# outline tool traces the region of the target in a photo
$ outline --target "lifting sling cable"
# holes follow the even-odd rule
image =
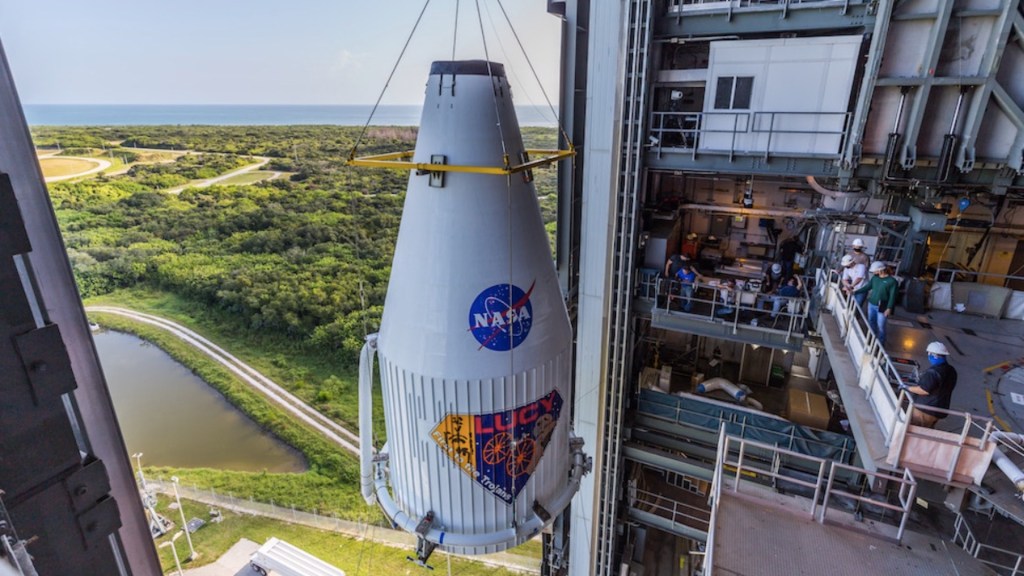
[[[455,59],[458,30],[459,12],[460,0],[456,0],[455,7],[454,29],[453,33],[452,52],[451,60],[454,61]]]
[[[406,40],[398,57],[374,105],[366,122],[362,128],[358,137],[349,155],[349,161],[355,158],[356,152],[379,105],[394,76],[397,69],[417,29],[431,0],[426,0],[409,35]]]
[[[570,149],[573,149],[573,143],[565,131],[558,114],[555,110],[545,89],[517,33],[501,1],[501,0],[496,1],[508,25],[539,88],[550,110],[556,120],[558,129]]]
[[[544,87],[539,86],[549,109],[555,114],[555,123],[567,149],[525,149],[521,159],[511,159],[506,152],[498,166],[468,166],[452,164],[439,164],[414,162],[414,151],[393,152],[362,157],[357,157],[358,149],[366,135],[367,129],[390,83],[429,4],[429,0],[426,0],[414,27],[408,38],[368,119],[349,154],[347,163],[351,166],[357,166],[419,171],[424,172],[455,172],[503,175],[527,171],[575,156],[574,146],[560,122]],[[515,39],[536,81],[540,84],[539,77],[525,49],[504,8],[498,3]],[[479,0],[475,4],[486,57],[488,73],[492,73]],[[452,54],[453,60],[456,53],[459,15],[461,2],[456,0]]]

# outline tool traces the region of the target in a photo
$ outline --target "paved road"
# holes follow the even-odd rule
[[[89,306],[85,310],[114,314],[122,316],[163,329],[191,345],[225,367],[254,389],[321,433],[339,446],[355,455],[359,456],[359,439],[357,435],[317,411],[273,381],[201,335],[181,325],[161,317],[121,308],[104,306]]]
[[[270,158],[254,156],[258,161],[257,163],[248,165],[238,169],[213,178],[180,186],[166,190],[167,193],[174,194],[178,194],[186,188],[203,188],[208,187],[237,175],[247,173],[261,168],[270,162]]]
[[[111,162],[103,159],[81,157],[63,156],[56,156],[49,155],[39,158],[49,158],[73,160],[79,160],[95,164],[94,167],[82,172],[68,175],[47,177],[44,179],[46,183],[56,182],[89,175],[105,170],[111,166]]]
[[[186,188],[203,188],[208,187],[238,175],[261,169],[272,159],[268,157],[252,156],[257,162],[215,177],[168,189],[164,191],[171,194],[178,194]],[[45,183],[56,182],[91,175],[105,170],[111,166],[111,162],[103,159],[83,157],[56,156],[60,152],[49,152],[41,153],[37,152],[38,159],[53,158],[80,160],[97,164],[97,166],[85,171],[69,175],[49,177],[45,178]],[[198,152],[187,150],[153,149],[143,148],[130,148],[129,150],[169,153],[177,154],[175,160],[179,156],[191,154],[225,154],[212,152]],[[126,173],[131,167],[128,166],[108,175],[117,175]],[[267,180],[272,180],[281,176],[281,172],[274,172]],[[175,161],[171,159],[155,163],[167,163]],[[150,164],[149,162],[134,164]]]
[[[249,559],[254,552],[259,549],[260,544],[247,539],[243,538],[237,542],[224,554],[213,563],[199,568],[184,570],[183,576],[255,576],[256,572],[250,568]]]

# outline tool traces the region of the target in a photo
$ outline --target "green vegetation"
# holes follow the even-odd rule
[[[245,538],[261,544],[271,537],[277,537],[296,546],[345,571],[348,576],[369,576],[379,574],[418,574],[421,570],[406,560],[407,550],[341,535],[331,532],[260,517],[237,514],[227,510],[221,510],[224,520],[219,523],[209,523],[191,535],[193,546],[200,557],[193,562],[184,562],[190,552],[185,537],[180,537],[174,545],[184,570],[212,563],[240,539]],[[458,557],[451,557],[452,574],[465,576],[486,575],[509,576],[515,573],[504,569],[487,566]],[[186,518],[209,519],[209,506],[188,500],[182,500]],[[179,510],[168,508],[173,499],[162,496],[158,498],[157,510],[176,524],[180,524]],[[168,574],[176,569],[170,547],[159,548],[161,567]],[[433,559],[435,565],[447,567],[444,554],[438,552]],[[157,545],[170,541],[176,529],[157,540]]]

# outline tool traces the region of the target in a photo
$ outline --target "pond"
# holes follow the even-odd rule
[[[265,431],[233,406],[219,393],[158,347],[129,334],[104,330],[93,335],[129,454],[143,452],[142,465],[278,472],[295,472],[305,470],[307,465],[301,454]]]

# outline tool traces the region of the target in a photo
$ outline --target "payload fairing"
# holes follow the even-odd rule
[[[452,170],[411,172],[379,335],[370,338],[361,358],[360,408],[364,498],[377,501],[394,524],[419,535],[418,561],[424,562],[436,545],[457,553],[476,554],[502,551],[534,536],[566,507],[591,463],[570,433],[571,331],[533,186],[526,172],[496,176],[471,167],[488,167],[526,159],[503,65],[484,61],[434,62],[429,79],[413,162],[448,165]],[[388,440],[380,454],[372,455],[370,385],[374,347],[379,359]]]

